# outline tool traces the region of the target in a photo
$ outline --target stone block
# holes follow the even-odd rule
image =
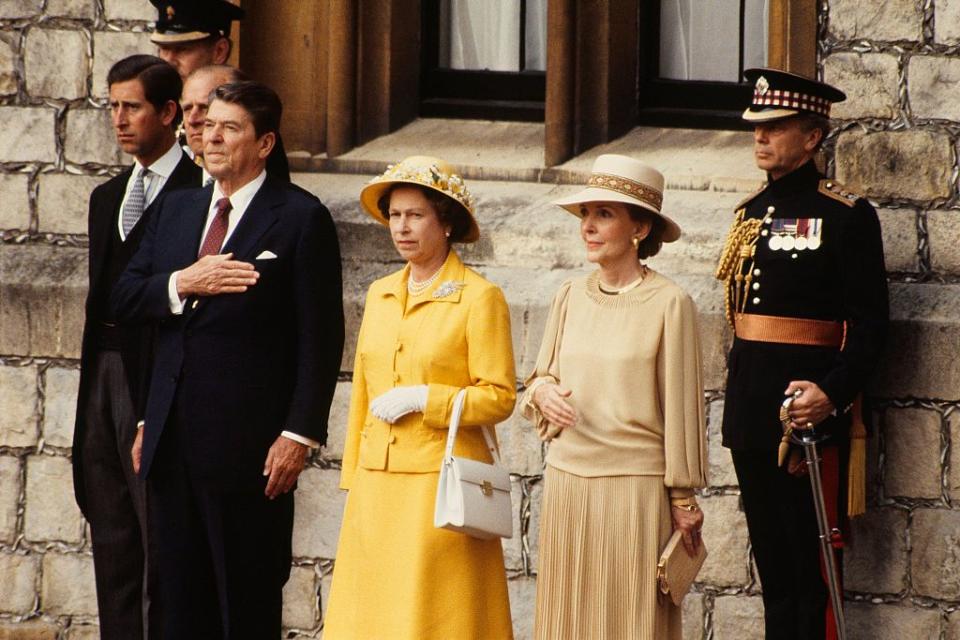
[[[696,581],[722,588],[726,587],[745,586],[749,578],[748,536],[745,517],[741,509],[739,496],[729,495],[703,498],[699,501],[704,513],[703,540],[709,550],[709,554]]]
[[[0,19],[5,19],[26,18],[38,15],[42,11],[43,0],[5,0],[0,6]]]
[[[682,612],[682,636],[683,640],[703,640],[707,631],[706,627],[704,595],[696,592],[690,592],[684,599],[681,606]]]
[[[40,174],[37,201],[39,232],[46,233],[88,234],[88,205],[90,195],[95,187],[107,180],[108,176],[91,176],[62,173]]]
[[[319,614],[319,581],[313,566],[294,566],[291,570],[290,577],[283,590],[283,624],[284,628],[313,629],[318,625],[320,619]]]
[[[543,480],[518,478],[514,475],[511,480],[511,495],[513,510],[513,537],[503,541],[504,558],[508,570],[524,571],[523,555],[526,549],[528,561],[527,566],[531,572],[536,572],[538,559],[539,529],[542,501]]]
[[[96,4],[95,0],[47,0],[47,4],[45,10],[45,14],[49,16],[63,17],[81,19],[94,19],[96,12]]]
[[[64,156],[67,161],[76,164],[125,165],[132,161],[119,147],[113,130],[109,111],[101,109],[70,109],[66,116],[66,131],[64,143]]]
[[[352,382],[339,382],[336,387],[329,415],[327,441],[326,445],[322,448],[321,455],[325,460],[342,460],[348,424],[349,407],[352,390]]]
[[[29,176],[25,174],[0,174],[0,200],[5,204],[0,210],[0,229],[11,230],[16,229],[25,231],[29,229],[30,223],[30,211],[28,195],[29,183]]]
[[[960,252],[956,251],[956,247],[960,244],[960,211],[952,210],[927,212],[927,225],[931,265],[934,271],[946,275],[960,275]]]
[[[45,245],[6,245],[0,245],[0,354],[79,358],[87,283],[87,250],[83,248],[68,248]]]
[[[12,456],[2,455],[0,459],[0,543],[7,544],[12,544],[16,538],[17,515],[21,488],[21,471],[19,459]]]
[[[846,131],[838,137],[836,151],[837,179],[853,191],[864,194],[872,198],[926,201],[949,198],[951,192],[954,157],[953,145],[946,134],[928,130],[911,129],[900,131],[885,131],[865,134],[861,131]],[[907,173],[912,177],[909,181],[902,178]]]
[[[43,427],[43,438],[46,445],[58,447],[70,447],[72,443],[77,404],[77,396],[79,381],[79,370],[51,367],[45,371],[45,396]]]
[[[152,5],[141,2],[138,0],[104,0],[104,15],[107,20],[120,20],[157,21],[157,11]]]
[[[910,57],[909,68],[909,96],[912,113],[917,118],[956,120],[960,119],[960,90],[956,87],[960,78],[960,60],[954,58],[939,56],[917,56]]]
[[[60,629],[57,625],[43,620],[30,620],[25,622],[0,622],[0,640],[57,640]]]
[[[937,608],[929,609],[901,606],[894,604],[878,604],[863,602],[846,602],[845,607],[845,617],[848,638],[868,638],[872,640],[938,640],[940,636],[940,613]]]
[[[96,616],[97,606],[92,555],[66,554],[50,551],[43,556],[40,601],[41,610],[52,615],[75,615]]]
[[[960,415],[955,410],[948,418],[950,430],[950,456],[949,465],[948,488],[949,496],[952,501],[960,501]]]
[[[909,209],[879,209],[877,213],[881,224],[881,230],[883,242],[886,268],[888,272],[917,272],[919,268],[918,251],[919,240],[917,232],[916,211]]]
[[[0,36],[0,96],[16,95],[18,89],[16,65],[17,52],[14,46],[16,40],[13,38],[7,39]]]
[[[104,98],[108,96],[108,87],[106,81],[107,73],[113,64],[130,55],[155,52],[156,48],[149,40],[149,33],[142,32],[136,33],[130,32],[96,31],[94,35],[93,49],[94,53],[93,72],[93,97]]]
[[[934,24],[934,40],[938,43],[955,43],[960,42],[960,0],[938,0],[935,5]]]
[[[893,320],[887,340],[887,345],[896,345],[886,350],[871,393],[878,396],[900,398],[908,396],[953,399],[960,388],[960,361],[955,357],[956,345],[960,343],[960,286],[949,284],[906,284],[892,283],[890,287],[891,316]]]
[[[0,162],[55,162],[57,158],[55,124],[55,112],[52,108],[40,107],[23,107],[5,106],[0,108],[0,121],[5,124],[0,129]]]
[[[0,446],[19,447],[31,447],[36,444],[38,435],[38,405],[37,372],[35,366],[0,366],[0,430]]]
[[[830,55],[824,62],[824,80],[831,85],[842,87],[847,96],[845,101],[835,104],[831,109],[831,117],[835,119],[851,119],[867,117],[882,118],[893,118],[897,112],[899,99],[898,82],[898,63],[895,56],[886,54],[868,53],[841,52]]]
[[[832,0],[829,9],[829,31],[839,40],[920,41],[922,34],[923,12],[922,5],[914,0],[890,0],[880,3],[864,3],[857,0]]]
[[[723,401],[715,401],[708,406],[708,482],[710,487],[738,487],[738,482],[732,461],[730,450],[722,447],[722,421],[724,406]]]
[[[39,556],[0,553],[0,584],[5,585],[0,591],[0,613],[6,613],[19,615],[28,614],[34,610],[35,594],[35,585],[39,567]]]
[[[311,467],[304,470],[299,479],[299,486],[296,492],[295,521],[292,544],[293,555],[298,558],[323,558],[327,559],[335,557],[344,505],[347,493],[338,488],[340,471],[335,469],[323,470]]]
[[[927,509],[919,508],[914,511],[910,535],[912,548],[911,561],[911,572],[915,594],[943,600],[960,600],[960,512],[940,509]]]
[[[890,409],[886,411],[884,428],[885,446],[885,492],[887,497],[939,498],[941,493],[940,472],[941,449],[940,444],[941,416],[936,410],[905,408],[901,409]]]
[[[73,624],[66,630],[66,640],[100,640],[100,633],[99,626],[86,624]]]
[[[32,28],[28,31],[25,44],[24,63],[26,86],[27,93],[33,98],[51,98],[71,100],[86,96],[88,62],[87,55],[87,39],[82,31]]]
[[[522,576],[507,581],[514,635],[515,640],[530,640],[534,638],[533,630],[535,618],[536,590],[536,579]]]
[[[870,593],[899,594],[907,588],[908,557],[907,546],[907,512],[901,509],[889,508],[870,509],[866,514],[851,520],[852,533],[850,542],[844,552],[844,588],[850,591]]]
[[[522,416],[518,402],[517,408],[508,420],[498,425],[496,430],[499,443],[502,462],[511,473],[527,476],[541,474],[543,470],[543,459],[542,446],[535,427]]]
[[[332,584],[333,573],[332,564],[326,563],[322,565],[323,573],[320,582],[320,600],[321,620],[324,619],[329,598],[330,591]]]
[[[764,626],[763,605],[761,597],[733,596],[722,596],[716,598],[714,602],[713,621],[713,640],[762,640],[764,636]]]
[[[949,614],[948,613],[945,640],[960,640],[960,611],[954,611]]]
[[[83,541],[84,520],[75,502],[73,486],[72,465],[68,458],[56,456],[40,455],[27,457],[26,492],[26,505],[24,515],[24,534],[26,539],[33,542],[50,541],[58,541],[70,544],[77,544]]]

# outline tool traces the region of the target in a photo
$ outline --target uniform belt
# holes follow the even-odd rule
[[[800,345],[842,347],[845,335],[845,324],[841,322],[739,313],[735,315],[735,335],[739,338],[753,341]]]

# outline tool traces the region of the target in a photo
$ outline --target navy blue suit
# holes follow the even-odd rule
[[[289,573],[293,509],[292,492],[271,501],[264,496],[266,480],[262,473],[268,450],[284,429],[323,443],[326,439],[328,414],[340,365],[344,337],[340,254],[334,225],[326,208],[310,193],[268,177],[221,251],[255,265],[260,280],[244,293],[187,299],[183,315],[171,314],[167,289],[170,273],[195,263],[212,195],[212,187],[175,193],[162,200],[133,259],[115,287],[112,300],[119,320],[158,322],[154,362],[146,408],[141,473],[147,479],[151,534],[157,537],[159,599],[165,637],[276,638],[280,631],[281,588]],[[265,251],[277,257],[261,258]]]

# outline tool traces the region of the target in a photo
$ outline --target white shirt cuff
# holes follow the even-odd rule
[[[309,447],[312,449],[319,449],[321,444],[311,439],[295,433],[287,431],[282,431],[281,436],[289,439]]]
[[[174,271],[171,275],[168,281],[168,294],[170,311],[175,315],[182,315],[184,308],[184,301],[180,299],[177,289],[177,278],[180,271]]]

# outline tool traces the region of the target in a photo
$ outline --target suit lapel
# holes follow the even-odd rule
[[[174,253],[176,268],[181,268],[191,265],[196,261],[212,196],[212,185],[202,189],[191,190],[187,206],[174,214],[177,218],[178,240],[169,247]]]
[[[221,253],[234,253],[235,259],[243,260],[254,250],[257,242],[263,235],[278,219],[275,208],[283,204],[284,200],[283,190],[278,188],[269,177],[255,195],[236,228],[221,251]]]
[[[127,182],[132,172],[132,165],[112,180],[102,202],[101,206],[91,211],[90,215],[96,216],[96,223],[91,225],[91,230],[89,254],[94,262],[91,269],[92,282],[99,282],[105,258],[108,253],[109,238],[111,233],[119,233],[117,225]]]

